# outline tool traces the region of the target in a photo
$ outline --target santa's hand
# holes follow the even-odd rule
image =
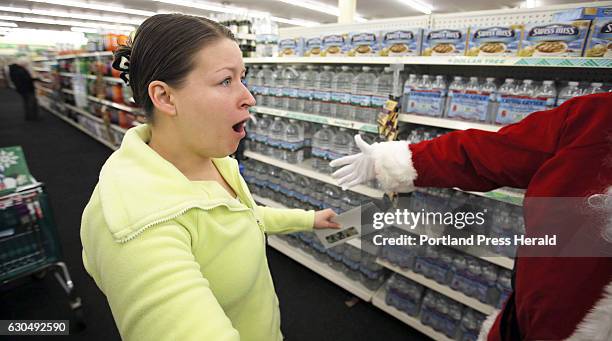
[[[333,173],[332,177],[338,181],[338,185],[342,187],[345,190],[375,178],[375,161],[373,155],[378,143],[370,145],[363,141],[360,135],[358,133],[355,137],[355,142],[357,146],[361,151],[360,153],[347,156],[331,161],[330,166],[335,167],[344,166]]]

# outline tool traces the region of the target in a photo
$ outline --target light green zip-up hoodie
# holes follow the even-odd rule
[[[123,340],[204,340],[208,341],[235,340],[273,341],[282,339],[278,303],[266,258],[264,233],[279,233],[313,229],[314,211],[276,209],[257,206],[238,170],[237,162],[229,157],[212,160],[220,173],[240,198],[233,198],[215,181],[189,181],[179,170],[147,146],[151,134],[148,125],[142,125],[127,132],[120,148],[111,155],[101,170],[99,181],[83,214],[81,229],[84,267],[107,298]]]

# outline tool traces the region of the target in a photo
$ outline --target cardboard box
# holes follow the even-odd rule
[[[612,16],[608,17],[597,18],[592,22],[589,37],[587,41],[584,55],[585,57],[606,58],[612,58]]]
[[[350,50],[350,45],[348,41],[348,34],[331,34],[322,37],[322,47],[321,56],[323,57],[344,56],[348,55],[348,51]]]
[[[321,37],[312,37],[310,38],[305,38],[304,43],[304,51],[303,55],[307,57],[320,57],[323,49],[322,46],[322,41]]]
[[[304,50],[304,38],[289,38],[287,39],[283,39],[279,41],[279,57],[294,56],[303,56]]]
[[[580,57],[583,53],[587,38],[591,21],[589,20],[575,20],[577,21],[558,22],[547,24],[538,24],[526,25],[523,36],[519,56],[528,57],[532,56],[537,57]]]
[[[380,31],[381,47],[379,54],[381,56],[419,56],[421,53],[421,49],[423,30],[418,28],[413,29],[409,28],[390,31]]]
[[[423,34],[422,51],[422,56],[464,56],[467,49],[467,44],[469,29],[465,29],[444,29],[427,31]]]
[[[349,35],[350,48],[348,52],[348,56],[375,56],[379,54],[380,46],[378,33],[368,32],[351,32]]]
[[[513,26],[473,27],[470,28],[470,36],[468,50],[466,55],[471,56],[516,56],[520,48],[521,37],[523,25],[511,25]]]

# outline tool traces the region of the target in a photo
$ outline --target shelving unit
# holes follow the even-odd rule
[[[612,59],[579,57],[572,58],[562,57],[479,57],[457,56],[416,56],[412,57],[280,57],[244,58],[245,64],[374,64],[391,65],[395,64],[406,65],[431,65],[454,66],[502,66],[525,67],[554,68],[612,68]]]
[[[102,99],[98,99],[97,97],[92,96],[88,96],[86,97],[90,100],[104,105],[111,106],[117,109],[129,112],[136,114],[142,115],[142,111],[140,109],[136,108],[129,107],[125,105],[106,100]]]
[[[384,285],[375,294],[372,299],[372,304],[383,311],[422,333],[436,341],[453,341],[444,335],[436,331],[432,328],[428,326],[423,325],[418,319],[408,315],[405,313],[393,307],[386,304],[385,299],[386,291]]]
[[[259,106],[250,107],[250,110],[257,113],[264,114],[292,119],[329,125],[331,126],[340,127],[374,133],[378,133],[378,129],[377,125],[328,117],[312,114],[291,111],[272,108]]]
[[[271,165],[311,178],[333,185],[337,186],[337,182],[330,176],[325,174],[320,173],[313,169],[310,164],[311,160],[306,160],[300,164],[296,165],[287,163],[270,157],[249,151],[245,151],[244,155],[252,159]],[[383,190],[374,189],[363,185],[359,185],[350,189],[351,191],[375,198],[382,198],[384,194]]]
[[[442,118],[427,116],[403,113],[398,115],[398,121],[403,122],[417,124],[435,127],[458,130],[475,129],[496,132],[503,127],[502,126],[480,123],[476,122],[464,121]]]
[[[347,277],[342,273],[333,269],[317,260],[315,258],[301,250],[295,248],[279,238],[274,236],[268,236],[268,245],[296,261],[312,270],[318,274],[331,281],[364,301],[369,302],[375,293],[361,284]]]
[[[493,313],[496,310],[493,306],[483,303],[476,299],[468,296],[445,285],[440,284],[433,280],[429,279],[424,276],[409,270],[405,270],[382,259],[378,258],[376,262],[380,265],[411,280],[446,296],[452,298],[456,301],[472,308],[486,315]]]
[[[92,134],[87,130],[84,128],[79,124],[71,120],[55,110],[50,107],[44,106],[43,107],[51,113],[69,124],[91,137],[95,140],[101,143],[111,149],[114,150],[118,149],[118,147],[116,147],[109,142],[99,138]]]

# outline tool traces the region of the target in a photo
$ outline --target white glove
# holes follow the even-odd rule
[[[375,178],[375,160],[373,155],[378,143],[370,145],[363,141],[360,135],[358,133],[354,138],[357,146],[361,151],[360,153],[342,157],[330,162],[330,167],[337,167],[344,166],[332,174],[332,177],[336,179],[343,190],[350,188]]]

